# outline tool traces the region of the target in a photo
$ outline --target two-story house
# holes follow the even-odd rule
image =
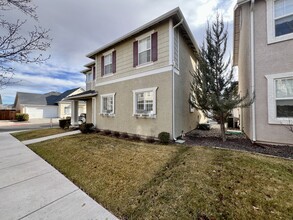
[[[180,9],[176,8],[112,42],[88,54],[87,57],[94,60],[85,66],[86,70],[82,71],[86,76],[86,92],[71,98],[71,100],[87,100],[87,122],[93,122],[98,128],[146,136],[157,136],[161,131],[170,132],[172,139],[195,128],[200,120],[200,114],[189,106],[188,102],[190,90],[191,73],[197,64],[195,53],[198,48],[191,31]],[[76,115],[72,117],[76,119]]]
[[[239,90],[240,94],[244,94],[247,90],[251,92],[255,91],[256,100],[250,108],[241,110],[241,127],[250,139],[255,142],[266,142],[280,144],[293,144],[293,134],[285,127],[293,123],[293,24],[293,0],[238,0],[234,13],[234,65],[238,66],[239,78]]]

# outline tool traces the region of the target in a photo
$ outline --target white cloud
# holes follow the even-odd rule
[[[35,0],[34,4],[38,6],[37,14],[38,13],[40,25],[51,29],[52,45],[46,54],[51,54],[51,58],[46,64],[40,65],[21,65],[13,64],[17,71],[15,79],[22,79],[22,85],[12,86],[0,91],[5,101],[10,100],[12,95],[15,91],[34,92],[39,93],[53,89],[63,92],[66,88],[73,87],[84,86],[84,77],[79,71],[84,69],[83,65],[91,61],[85,57],[86,54],[110,42],[127,33],[149,21],[178,6],[180,7],[200,46],[204,34],[206,21],[212,18],[217,9],[224,17],[225,21],[231,22],[233,18],[233,10],[236,0],[135,0],[110,0],[106,1],[88,0],[83,1],[61,0],[63,1],[55,0],[46,1],[40,0]],[[13,11],[10,15],[12,19],[16,19]],[[26,73],[32,73],[31,77]]]

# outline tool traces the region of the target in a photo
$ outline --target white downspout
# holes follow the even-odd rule
[[[251,11],[250,15],[251,25],[250,24],[251,32],[251,70],[251,75],[252,91],[255,92],[255,55],[254,36],[254,6],[255,0],[252,0],[251,3]],[[256,115],[255,108],[255,102],[253,102],[252,107],[252,141],[255,142],[256,140],[256,118],[255,113]]]
[[[181,19],[181,21],[171,28],[170,29],[170,36],[171,38],[170,45],[171,43],[170,48],[172,48],[170,51],[171,54],[170,59],[171,57],[170,64],[171,66],[172,64],[172,136],[174,140],[176,140],[175,127],[175,79],[174,62],[174,29],[178,27],[179,25],[183,23],[183,19]],[[172,26],[172,21],[170,18],[170,23]]]

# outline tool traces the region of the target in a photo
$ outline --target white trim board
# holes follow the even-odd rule
[[[289,78],[293,77],[293,72],[286,72],[288,73],[284,73],[270,74],[265,76],[267,80],[267,92],[268,98],[267,96],[268,106],[268,123],[271,124],[289,124],[293,119],[293,118],[277,118],[276,115],[276,92],[275,81],[276,79]]]
[[[107,85],[111,84],[125,81],[134,79],[148,76],[158,74],[169,71],[172,71],[172,66],[168,65],[168,66],[161,68],[145,72],[139,73],[133,75],[120,78],[112,80],[106,81],[107,82],[96,83],[96,87]]]

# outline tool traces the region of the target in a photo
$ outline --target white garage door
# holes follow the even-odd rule
[[[57,118],[58,116],[58,107],[56,106],[43,106],[37,107],[30,106],[32,107],[25,107],[24,112],[28,114],[30,119],[37,118]]]

